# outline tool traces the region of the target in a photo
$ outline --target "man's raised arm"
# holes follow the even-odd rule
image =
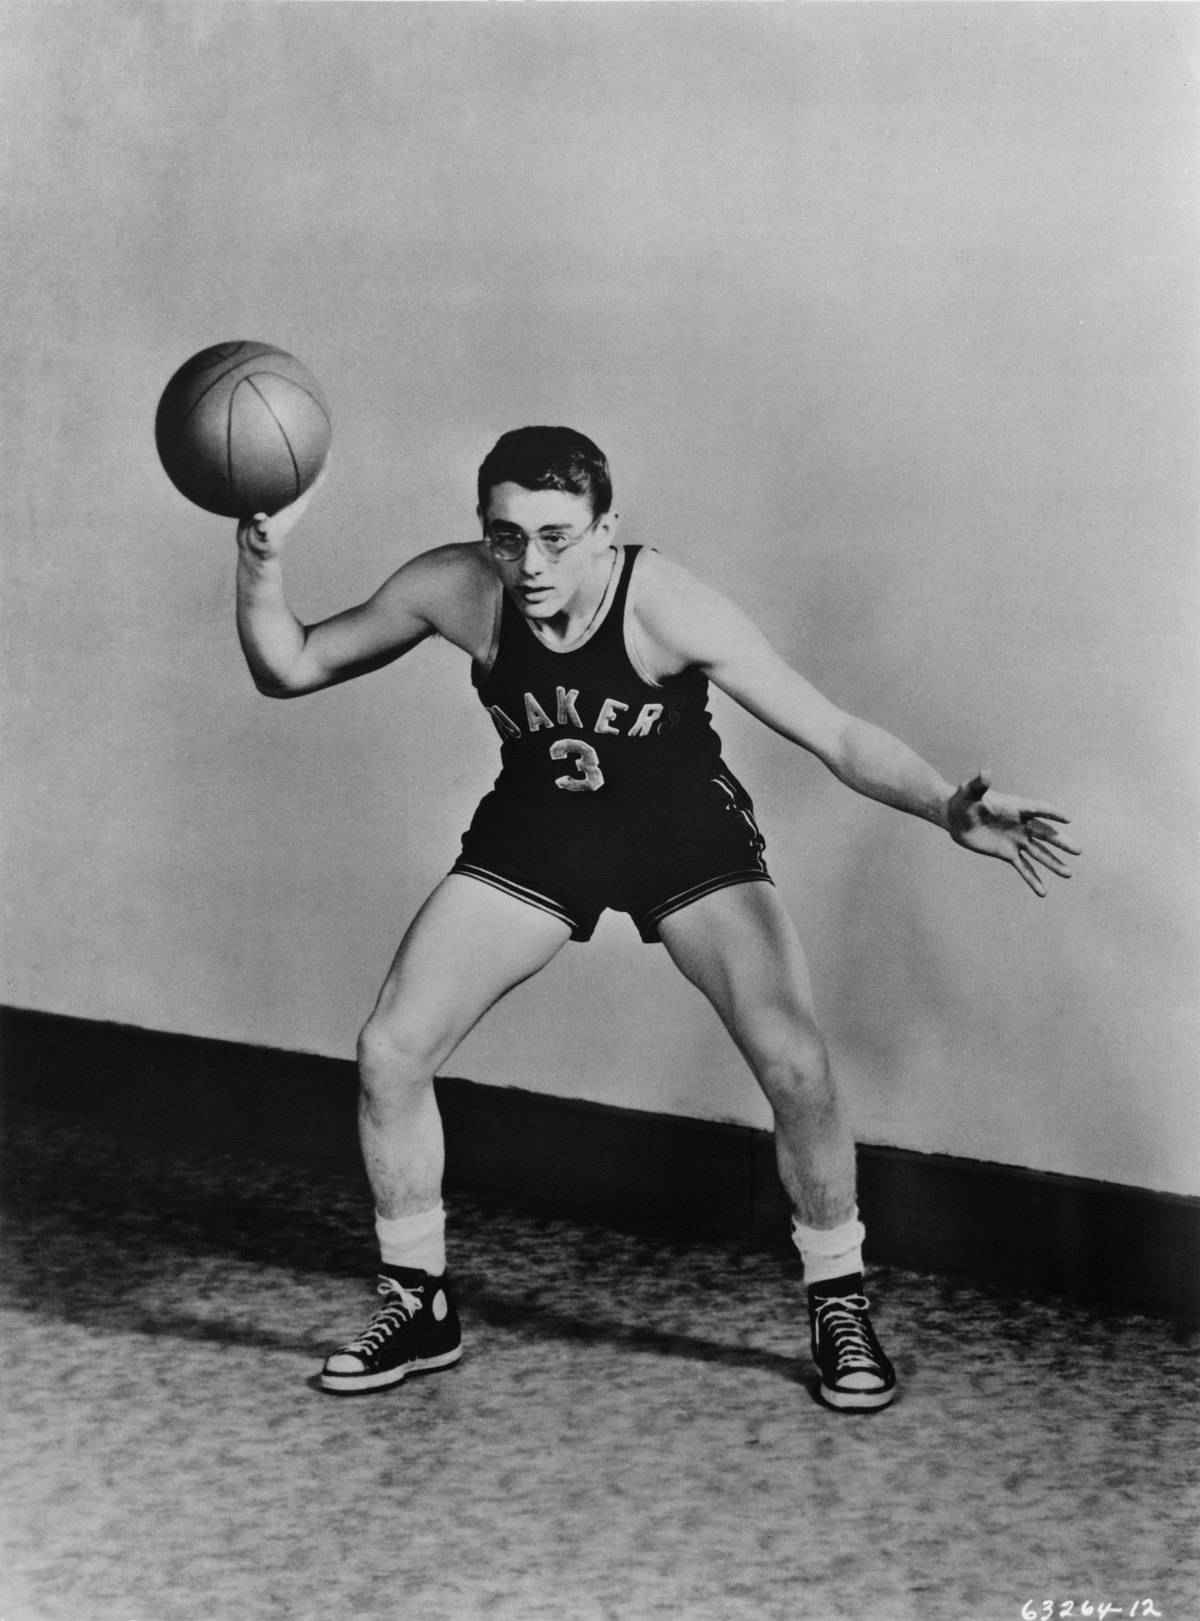
[[[240,643],[257,688],[268,697],[288,698],[319,690],[388,664],[434,632],[435,627],[421,610],[404,568],[398,571],[367,601],[310,627],[300,623],[286,600],[281,556],[286,537],[302,515],[316,486],[291,505],[270,517],[260,513],[238,525],[237,624]]]

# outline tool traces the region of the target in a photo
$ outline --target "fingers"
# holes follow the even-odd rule
[[[1023,849],[1018,849],[1012,859],[1012,865],[1027,885],[1038,898],[1045,898],[1047,894],[1045,886],[1032,863],[1029,857]]]
[[[1032,819],[1025,822],[1025,830],[1031,837],[1072,855],[1079,856],[1083,854],[1081,846],[1054,827],[1044,824],[1037,820]]]
[[[1069,879],[1072,875],[1072,871],[1064,861],[1050,848],[1035,840],[1030,840],[1029,845],[1021,848],[1023,854],[1059,876]]]
[[[1050,845],[1036,838],[1031,837],[1019,842],[1014,841],[1013,851],[1009,859],[1027,886],[1040,898],[1045,898],[1047,891],[1041,875],[1037,870],[1039,866],[1064,879],[1070,879],[1073,874],[1068,865]]]
[[[1071,818],[1064,813],[1049,805],[1038,803],[1024,803],[1020,812],[1022,821],[1038,818],[1061,823],[1069,823]]]
[[[265,560],[281,552],[284,542],[302,517],[324,480],[325,472],[324,467],[315,481],[292,502],[271,514],[259,511],[241,522],[238,529],[239,540],[247,545],[254,555]]]
[[[1049,806],[1024,806],[1019,814],[1024,831],[1033,838],[1053,846],[1075,856],[1082,855],[1082,849],[1075,841],[1064,834],[1053,823],[1068,823],[1070,819],[1062,813]]]
[[[270,554],[272,547],[272,539],[269,514],[260,512],[239,522],[237,533],[238,543],[246,548],[256,557],[264,558]]]
[[[1073,839],[1062,832],[1056,824],[1069,824],[1070,818],[1055,807],[1044,803],[1019,801],[1014,806],[1022,831],[1035,839],[1071,855],[1082,856],[1082,847]]]

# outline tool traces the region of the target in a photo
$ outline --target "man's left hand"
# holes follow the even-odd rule
[[[948,802],[947,827],[954,840],[969,850],[1009,862],[1034,894],[1044,898],[1047,892],[1039,867],[1065,879],[1073,874],[1062,853],[1079,857],[1081,848],[1060,831],[1059,824],[1069,823],[1069,818],[1050,805],[992,791],[989,772],[983,771],[955,791]]]

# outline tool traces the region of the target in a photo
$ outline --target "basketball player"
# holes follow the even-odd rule
[[[502,436],[478,471],[479,542],[441,546],[407,561],[365,603],[305,628],[284,597],[280,550],[308,501],[239,524],[238,627],[255,684],[270,697],[296,697],[383,667],[436,633],[462,650],[501,739],[501,773],[465,832],[459,857],[411,922],[359,1041],[361,1146],[374,1199],[382,1305],[363,1332],[326,1359],[320,1383],[334,1393],[383,1390],[414,1372],[447,1367],[461,1356],[459,1325],[446,1276],[442,1132],[432,1078],[483,1014],[508,991],[543,968],[569,940],[587,941],[606,906],[628,913],[644,942],[661,942],[680,971],[710,999],[773,1108],[779,1173],[794,1210],[792,1233],[803,1262],[814,1356],[824,1402],[842,1411],[881,1409],[895,1396],[895,1374],[867,1315],[852,1136],[816,1023],[803,950],[769,876],[751,798],[726,765],[705,704],[710,681],[768,726],[810,751],[853,790],[930,821],[968,849],[1005,860],[1038,897],[1046,893],[1042,873],[1070,876],[1064,855],[1080,853],[1056,825],[1067,820],[1051,806],[993,792],[984,773],[956,789],[895,737],[836,708],[784,662],[738,608],[659,552],[618,544],[608,464],[594,443],[570,429],[528,427]]]

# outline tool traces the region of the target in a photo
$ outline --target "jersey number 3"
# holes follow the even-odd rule
[[[595,791],[603,786],[604,780],[596,750],[588,743],[575,739],[560,739],[550,746],[550,757],[557,761],[571,759],[575,773],[555,778],[555,786],[566,791]]]

